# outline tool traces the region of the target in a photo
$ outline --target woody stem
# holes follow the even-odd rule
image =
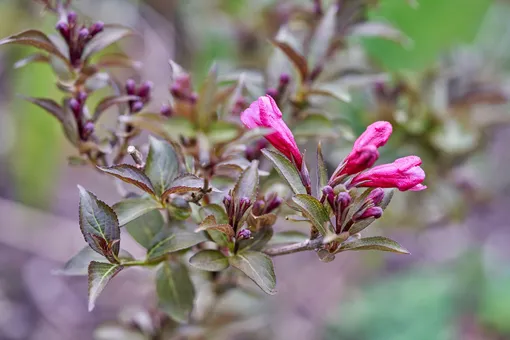
[[[282,246],[278,246],[267,248],[262,251],[269,256],[277,256],[295,253],[297,252],[313,250],[318,249],[322,246],[323,242],[323,237],[319,237],[312,240],[309,239],[302,242]]]

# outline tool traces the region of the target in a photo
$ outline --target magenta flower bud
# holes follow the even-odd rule
[[[187,96],[185,94],[182,90],[180,86],[173,84],[170,88],[170,92],[172,96],[176,99],[182,100],[186,99]]]
[[[173,86],[175,86],[182,92],[190,92],[192,87],[191,84],[191,77],[187,74],[182,74],[184,75],[179,75],[179,76],[175,78]]]
[[[89,30],[85,27],[81,28],[78,34],[79,39],[83,41],[87,39],[88,38],[90,34]]]
[[[366,200],[372,201],[373,204],[377,206],[378,205],[381,203],[384,198],[385,193],[383,189],[379,188],[375,188],[368,196],[368,199]]]
[[[266,95],[269,96],[273,97],[274,98],[278,97],[279,94],[277,89],[273,88],[268,88],[266,91]]]
[[[78,100],[74,98],[71,98],[69,101],[69,105],[75,116],[76,117],[80,116],[82,107]]]
[[[420,191],[426,189],[426,186],[421,184],[425,178],[425,173],[420,166],[422,162],[418,156],[408,156],[395,160],[393,163],[380,165],[358,175],[352,180],[351,185],[355,186],[364,187],[397,188],[401,191],[405,191],[409,190],[414,191]]]
[[[294,159],[299,171],[302,167],[303,159],[292,133],[282,118],[282,114],[275,101],[269,96],[264,96],[252,103],[249,108],[244,111],[241,115],[241,120],[248,129],[252,129],[260,127],[269,128],[275,131],[265,136],[265,137],[273,146],[290,160]]]
[[[82,91],[80,91],[77,96],[77,100],[78,100],[80,104],[84,104],[88,97],[88,94],[86,92]]]
[[[263,214],[264,207],[265,203],[263,200],[257,200],[253,205],[252,209],[252,213],[256,216],[259,216]]]
[[[288,74],[284,73],[282,75],[281,73],[279,80],[280,86],[285,86],[289,84],[290,80],[290,76]]]
[[[326,186],[322,188],[322,192],[325,196],[328,202],[333,210],[335,207],[335,195],[332,187],[330,186]]]
[[[136,101],[132,104],[131,111],[135,113],[141,111],[143,109],[144,105],[145,104],[141,101]]]
[[[379,153],[375,145],[367,145],[358,150],[353,150],[349,156],[346,162],[345,166],[341,172],[341,174],[355,174],[367,169],[373,166],[379,157]]]
[[[135,95],[136,89],[136,84],[134,80],[132,79],[128,79],[126,82],[125,89],[127,94],[130,95]]]
[[[83,127],[81,136],[83,140],[87,140],[93,132],[95,127],[93,122],[91,121],[87,121]]]
[[[341,192],[337,195],[336,200],[336,205],[338,213],[340,213],[342,212],[351,204],[352,200],[352,199],[348,192]]]
[[[227,213],[230,209],[231,204],[232,206],[232,195],[231,197],[228,193],[227,196],[226,194],[223,200],[223,203],[227,211]]]
[[[145,81],[147,82],[142,83],[138,90],[138,96],[146,100],[147,100],[150,95],[151,90],[153,86],[153,83],[149,81]]]
[[[76,24],[77,20],[77,14],[74,12],[72,11],[68,13],[67,17],[67,21],[69,24],[71,26],[75,24]]]
[[[282,204],[283,200],[283,199],[277,196],[274,196],[274,197],[271,201],[267,203],[267,205],[265,213],[269,213],[275,210]]]
[[[160,114],[165,117],[171,117],[173,115],[173,111],[171,106],[167,104],[165,104],[161,106],[160,110]]]
[[[188,98],[189,102],[192,104],[196,104],[198,100],[198,94],[196,93],[192,93]]]
[[[104,23],[100,21],[97,22],[90,26],[89,31],[90,31],[90,35],[93,37],[104,30]]]
[[[362,220],[370,218],[374,218],[377,219],[381,217],[383,213],[383,209],[379,207],[375,206],[377,207],[371,207],[364,210],[361,214],[357,214],[352,218],[356,221]]]
[[[240,239],[247,239],[251,238],[252,233],[251,232],[249,229],[243,229],[238,232],[237,238]]]
[[[251,203],[250,199],[247,197],[241,197],[239,201],[239,205],[244,208],[244,206],[249,206]]]
[[[56,26],[56,28],[64,39],[67,41],[69,41],[70,35],[70,31],[68,23],[67,23],[63,21],[59,21]]]

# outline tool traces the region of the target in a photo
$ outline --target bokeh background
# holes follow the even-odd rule
[[[418,99],[387,102],[368,85],[352,92],[353,101],[328,107],[340,136],[327,144],[328,160],[333,168],[365,126],[390,110],[395,127],[395,137],[383,157],[390,159],[412,152],[422,156],[428,175],[429,192],[400,194],[370,232],[394,238],[413,253],[409,256],[373,252],[343,253],[330,263],[321,263],[314,253],[303,253],[275,259],[279,295],[265,299],[230,296],[241,312],[259,315],[231,331],[240,339],[305,339],[390,340],[510,339],[510,125],[510,113],[507,99],[510,94],[510,2],[501,0],[382,0],[357,19],[372,19],[392,24],[408,38],[401,44],[383,39],[365,39],[349,48],[355,58],[361,54],[373,70],[404,82],[418,93]],[[93,314],[86,311],[86,277],[58,277],[52,272],[84,246],[78,226],[78,182],[110,204],[119,200],[112,182],[90,169],[67,165],[73,150],[63,137],[56,120],[15,95],[19,93],[41,97],[59,97],[50,68],[38,64],[14,70],[13,63],[29,53],[29,48],[5,46],[0,51],[0,339],[142,339],[115,326],[120,322],[142,317],[141,307],[151,308],[155,302],[150,274],[133,269],[120,274],[103,293]],[[94,20],[120,23],[138,29],[144,40],[121,45],[127,52],[142,61],[141,77],[155,82],[154,108],[166,99],[169,80],[168,58],[174,59],[199,79],[214,60],[220,61],[220,71],[229,72],[236,69],[264,70],[272,48],[268,40],[276,35],[280,26],[290,21],[295,7],[312,7],[312,0],[75,0],[75,9]],[[30,0],[0,0],[0,36],[4,37],[30,27],[52,32],[56,18],[41,14],[40,7]],[[132,241],[127,247],[135,256],[143,251]],[[428,124],[432,115],[435,126]]]

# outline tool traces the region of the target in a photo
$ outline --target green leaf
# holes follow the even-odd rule
[[[337,136],[337,133],[334,128],[333,123],[330,119],[320,114],[310,114],[304,119],[299,122],[293,129],[293,133],[296,138],[301,137],[313,137],[318,136],[324,138],[333,138]]]
[[[299,73],[302,81],[307,80],[308,72],[308,68],[307,64],[306,59],[287,43],[274,40],[271,40],[272,44],[280,50],[287,56]]]
[[[65,113],[61,105],[58,104],[58,103],[51,99],[45,98],[38,98],[28,97],[22,96],[22,98],[40,107],[51,114],[61,122],[63,122]]]
[[[233,198],[238,201],[244,197],[248,198],[253,201],[256,195],[259,183],[258,166],[258,161],[252,161],[251,165],[242,172],[233,190]]]
[[[396,189],[389,189],[385,190],[384,189],[385,193],[382,202],[378,205],[384,210],[385,210],[391,201],[396,190]]]
[[[199,243],[207,241],[207,238],[201,233],[197,233],[178,230],[163,230],[152,240],[151,245],[147,253],[147,260],[153,260],[165,255],[165,254],[189,248]]]
[[[69,105],[69,99],[65,99],[63,105],[63,110],[64,114],[62,123],[62,127],[65,135],[70,142],[75,146],[77,146],[80,139],[79,135],[78,126],[76,120],[72,111]]]
[[[377,219],[374,218],[367,218],[369,219],[364,219],[354,224],[353,224],[351,228],[349,228],[349,234],[352,235],[359,233],[365,229]]]
[[[160,233],[164,226],[164,221],[161,213],[157,210],[153,210],[133,220],[125,225],[126,229],[133,238],[141,245],[147,249],[150,248],[152,242],[156,235]]]
[[[127,183],[132,184],[136,186],[142,190],[152,195],[154,195],[155,192],[150,180],[144,172],[132,165],[124,164],[108,167],[98,167],[98,169],[106,173],[118,178]]]
[[[294,165],[283,155],[281,153],[265,149],[261,150],[265,156],[272,162],[280,176],[284,178],[292,189],[294,193],[299,194],[306,194],[307,191],[302,182],[298,171]]]
[[[123,226],[141,216],[153,210],[163,208],[160,203],[149,197],[138,197],[134,198],[126,199],[115,204],[113,208],[116,213],[118,217],[120,227]]]
[[[228,222],[228,217],[225,211],[224,207],[217,204],[210,204],[200,207],[199,214],[202,219],[206,219],[208,216],[212,215],[214,216],[217,223],[222,224],[227,224]]]
[[[327,209],[315,198],[312,196],[304,194],[300,194],[292,197],[293,204],[304,216],[308,218],[313,225],[319,232],[322,236],[326,236],[327,232],[325,225],[327,223],[329,226],[329,218]]]
[[[66,62],[67,67],[71,67],[67,59],[59,50],[55,45],[43,32],[36,30],[27,30],[0,40],[0,45],[11,44],[28,45],[45,51],[57,57]]]
[[[95,305],[95,302],[100,293],[102,292],[110,280],[123,269],[123,266],[114,264],[93,261],[89,263],[88,272],[88,293],[89,297],[88,310],[92,311]]]
[[[114,211],[105,203],[97,199],[97,197],[82,187],[78,186],[80,192],[79,215],[80,228],[85,239],[92,249],[108,258],[111,261],[119,252],[120,231],[118,219]]]
[[[317,190],[319,197],[322,193],[321,190],[323,189],[322,188],[326,186],[328,182],[328,175],[327,168],[325,164],[322,152],[322,145],[319,141],[317,149]]]
[[[213,230],[218,231],[226,235],[228,240],[230,241],[235,236],[234,233],[232,226],[228,224],[218,224],[214,215],[210,215],[205,218],[203,222],[199,225],[195,232],[206,231],[210,232],[209,231]]]
[[[270,257],[260,252],[254,251],[246,251],[229,258],[229,261],[232,266],[240,270],[256,283],[265,293],[272,295],[276,294],[276,279],[274,271],[273,263]]]
[[[216,91],[217,91],[217,67],[213,64],[210,69],[208,74],[203,83],[199,92],[199,97],[197,104],[197,119],[198,127],[203,131],[208,130],[208,126],[213,120],[213,118],[216,113],[216,108],[214,104]]]
[[[193,308],[195,296],[195,291],[186,266],[180,263],[175,263],[164,263],[158,271],[156,279],[156,288],[160,306],[164,312],[170,316],[174,320],[181,323],[186,323]]]
[[[82,54],[82,60],[84,61],[91,57],[94,54],[104,49],[110,45],[115,43],[119,40],[134,34],[134,31],[130,28],[115,24],[109,24],[104,26],[104,30],[95,36],[85,47]]]
[[[182,194],[193,191],[196,192],[201,190],[204,186],[204,181],[203,179],[191,174],[183,174],[175,179],[171,184],[169,189],[164,192],[161,196],[161,200],[163,201],[171,194]]]
[[[172,181],[179,175],[179,158],[173,147],[168,143],[150,136],[149,137],[150,148],[145,167],[145,172],[153,185],[155,191],[158,196],[161,196],[166,190],[170,188]]]
[[[248,249],[258,251],[262,250],[266,244],[270,241],[274,233],[273,227],[269,226],[262,227],[252,234],[251,238],[242,240],[239,240],[239,249],[243,252]]]
[[[201,270],[210,271],[221,271],[229,267],[229,263],[228,258],[219,251],[215,250],[203,250],[193,255],[189,260],[190,264],[194,267]]]
[[[338,6],[334,5],[331,5],[326,12],[317,27],[310,41],[310,50],[308,55],[309,65],[311,67],[316,67],[325,61],[333,37],[336,31],[336,27]]]
[[[410,254],[406,249],[401,246],[396,242],[390,239],[383,237],[378,236],[374,237],[369,237],[342,244],[338,251],[357,250],[376,250],[392,252],[403,254]]]

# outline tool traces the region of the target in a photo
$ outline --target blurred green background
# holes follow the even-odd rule
[[[510,339],[510,242],[509,215],[510,193],[509,157],[510,130],[504,122],[509,116],[507,103],[492,106],[485,103],[470,110],[470,116],[483,120],[496,112],[502,118],[495,126],[478,127],[485,143],[462,159],[460,175],[457,171],[460,162],[436,162],[433,156],[425,166],[438,174],[436,187],[433,182],[430,197],[415,200],[413,208],[430,216],[441,207],[449,212],[424,223],[417,223],[407,210],[411,195],[403,193],[373,230],[378,234],[390,235],[410,249],[413,255],[404,258],[376,253],[351,254],[325,265],[312,254],[301,254],[294,259],[276,259],[280,296],[269,306],[277,316],[269,323],[274,332],[271,338],[375,340],[425,339]],[[226,73],[240,68],[263,72],[272,49],[268,40],[290,16],[294,7],[312,7],[312,1],[300,0],[156,0],[138,1],[116,0],[80,0],[75,2],[77,10],[92,18],[137,27],[145,34],[147,52],[132,51],[145,62],[144,72],[161,90],[155,104],[164,99],[168,82],[161,70],[167,67],[166,59],[172,58],[190,70],[198,82],[214,60],[219,61],[220,69]],[[364,19],[390,23],[408,38],[403,45],[380,38],[365,38],[359,43],[375,69],[415,81],[433,67],[441,74],[451,72],[470,74],[472,66],[477,66],[483,80],[497,85],[502,93],[507,94],[510,59],[510,2],[501,0],[382,0],[361,15]],[[49,66],[33,65],[19,69],[12,68],[15,62],[29,53],[29,48],[5,46],[0,51],[0,204],[12,201],[73,221],[77,218],[75,183],[79,183],[111,201],[117,199],[113,187],[90,170],[67,167],[67,158],[74,152],[64,139],[56,120],[15,95],[59,98]],[[28,0],[0,0],[0,36],[7,36],[32,26],[51,33],[56,19],[50,15],[41,15],[39,6]],[[351,134],[358,135],[373,117],[361,90],[350,104],[337,104],[335,114],[346,121]],[[17,237],[3,236],[0,240],[0,254],[12,260],[1,262],[0,272],[11,273],[14,267],[23,268],[41,254],[10,241]],[[28,284],[25,292],[13,295],[11,287],[32,278],[24,274],[0,277],[0,301],[14,301],[21,306],[41,305]],[[17,215],[0,215],[0,230],[13,234],[41,229],[50,234],[55,231],[49,222],[26,222]],[[0,339],[50,339],[36,330],[37,324],[18,326],[35,330],[23,333],[8,332],[7,321],[0,321]],[[420,148],[398,139],[387,157],[391,158],[409,149],[419,153]],[[51,339],[66,339],[66,325],[56,323]],[[335,150],[350,144],[340,140],[329,147],[332,162],[339,161]],[[98,319],[115,319],[118,308],[110,307],[97,315]],[[85,340],[98,321],[94,320],[79,324]],[[29,320],[44,320],[47,310],[39,307]],[[448,130],[447,137],[462,144],[465,136]],[[459,194],[457,180],[468,186],[468,199]],[[61,240],[57,235],[47,247],[60,247]],[[64,259],[56,255],[49,258],[50,264]],[[70,303],[71,309],[85,309]],[[62,285],[75,284],[59,280]]]

